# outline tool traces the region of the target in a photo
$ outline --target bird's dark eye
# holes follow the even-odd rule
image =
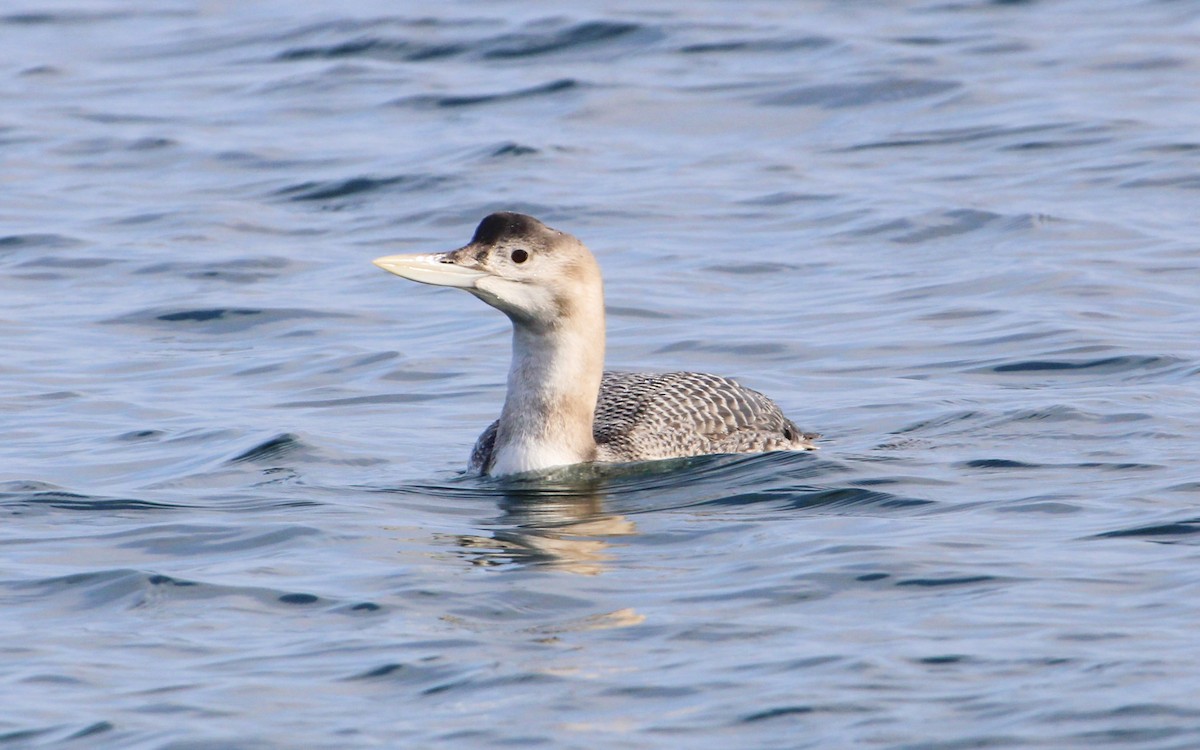
[[[527,251],[523,249],[516,249],[511,252],[511,258],[514,263],[520,264],[528,260],[529,255]]]
[[[790,425],[786,425],[783,430],[783,435],[787,441],[791,441],[795,439],[795,435]]]

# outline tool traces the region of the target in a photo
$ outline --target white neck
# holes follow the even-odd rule
[[[535,328],[514,319],[512,360],[508,377],[506,398],[499,422],[490,473],[494,475],[516,474],[595,460],[596,446],[593,436],[593,421],[603,368],[605,341],[602,296],[593,301],[580,300],[552,326]]]

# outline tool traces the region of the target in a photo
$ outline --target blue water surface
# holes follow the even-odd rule
[[[461,747],[644,748],[1194,748],[1200,746],[1200,218],[1200,5],[1162,0],[823,2],[383,2],[13,0],[0,7],[0,534],[0,747],[121,749]],[[496,209],[526,211],[590,244],[606,274],[610,368],[720,372],[773,396],[802,428],[823,433],[819,453],[696,458],[577,479],[513,484],[463,474],[469,448],[503,401],[509,323],[465,293],[407,283],[370,265],[377,255],[456,248]]]

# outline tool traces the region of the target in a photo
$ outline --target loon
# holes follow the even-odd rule
[[[582,242],[527,215],[503,211],[484,217],[467,246],[449,252],[381,257],[373,261],[379,268],[413,281],[467,291],[508,316],[513,326],[512,357],[501,416],[480,435],[470,458],[469,471],[494,476],[521,474],[584,463],[619,463],[713,454],[814,450],[815,434],[801,432],[768,397],[721,376],[693,372],[649,373],[604,371],[605,319],[602,278],[596,259]]]

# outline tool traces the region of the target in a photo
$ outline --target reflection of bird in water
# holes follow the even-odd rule
[[[494,213],[480,223],[470,243],[458,250],[436,254],[387,256],[374,261],[381,268],[414,281],[464,289],[505,313],[513,322],[513,355],[502,414],[480,437],[471,456],[471,468],[491,475],[508,475],[588,462],[626,462],[720,453],[752,453],[783,450],[812,450],[815,435],[802,433],[768,397],[728,379],[710,374],[683,372],[661,374],[604,372],[605,325],[602,277],[593,255],[579,240],[520,213]]]
[[[492,537],[464,535],[457,537],[459,545],[466,549],[476,551],[472,561],[480,565],[496,565],[509,563],[545,565],[576,574],[595,575],[604,572],[606,562],[610,560],[611,537],[632,536],[638,533],[635,523],[624,516],[604,514],[603,497],[576,486],[570,490],[548,493],[542,491],[522,492],[509,491],[501,504],[507,529],[495,532]]]

